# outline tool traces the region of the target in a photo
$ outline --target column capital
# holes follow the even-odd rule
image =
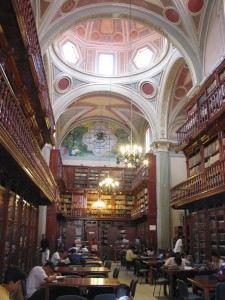
[[[158,141],[153,141],[151,145],[150,146],[151,150],[152,148],[153,153],[160,152],[166,152],[173,151],[171,152],[175,151],[176,146],[177,148],[177,143],[169,141],[164,141],[160,140]]]

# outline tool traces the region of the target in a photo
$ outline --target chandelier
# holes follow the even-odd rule
[[[108,177],[107,177],[99,182],[99,188],[100,192],[107,194],[110,194],[112,192],[116,193],[114,192],[118,191],[119,187],[119,183],[118,181],[114,181],[113,178],[109,177],[109,175],[108,173]]]
[[[97,201],[96,201],[92,204],[93,208],[100,209],[102,209],[106,207],[106,204],[102,201],[100,196],[99,196]]]
[[[131,130],[130,137],[130,144],[121,147],[117,156],[116,161],[117,164],[124,163],[125,167],[131,167],[135,168],[139,167],[142,163],[144,159],[142,152],[142,147],[133,143],[133,134],[132,130],[133,122],[133,108],[132,87],[132,61],[130,64],[131,75],[130,76],[130,94],[131,92],[130,99],[130,132]],[[132,49],[131,45],[132,33],[132,20],[131,5],[131,1],[130,3],[130,22],[129,26],[130,54],[130,62],[132,59]]]
[[[130,167],[128,168],[135,167],[135,168],[139,167],[142,162],[143,162],[144,158],[142,154],[142,146],[132,145],[132,142],[130,145],[122,146],[121,145],[120,152],[117,156],[117,164],[120,164],[122,161],[125,165],[125,167]]]

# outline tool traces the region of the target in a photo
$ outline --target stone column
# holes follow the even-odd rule
[[[170,196],[170,165],[169,152],[169,148],[172,144],[170,142],[158,141],[152,144],[151,147],[153,151],[156,156],[156,184],[157,206],[157,235],[158,249],[166,249],[171,247],[172,234],[171,231],[171,219]]]

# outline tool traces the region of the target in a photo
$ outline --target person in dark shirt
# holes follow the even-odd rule
[[[48,260],[49,260],[49,253],[50,255],[49,246],[49,241],[47,239],[45,234],[42,234],[41,245],[40,249],[41,247],[42,258],[42,265],[45,265]]]
[[[75,249],[71,249],[70,254],[68,257],[70,261],[71,266],[72,265],[76,264],[85,265],[85,261],[82,256],[81,254],[77,254]]]

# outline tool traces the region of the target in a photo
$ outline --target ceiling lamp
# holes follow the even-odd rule
[[[115,192],[119,189],[119,183],[118,181],[114,181],[113,179],[109,177],[109,173],[108,176],[108,177],[99,182],[99,188],[102,193],[109,194],[112,192],[116,193]]]
[[[142,147],[140,146],[134,145],[133,146],[132,141],[130,145],[122,146],[121,145],[120,152],[117,156],[117,164],[120,164],[121,162],[125,164],[125,167],[129,167],[130,168],[134,167],[136,168],[140,166],[144,159],[142,152]]]
[[[106,204],[102,201],[100,196],[99,196],[97,201],[96,201],[92,204],[93,208],[100,209],[102,209],[106,207]]]
[[[133,122],[133,108],[132,87],[132,62],[131,64],[132,56],[132,49],[131,45],[132,33],[132,20],[131,5],[131,1],[130,3],[130,23],[129,27],[130,51],[130,68],[131,72],[130,79],[130,93],[131,91],[130,100],[130,131],[131,129],[130,138],[130,144],[121,147],[116,159],[116,163],[118,164],[123,163],[125,164],[125,167],[136,168],[140,166],[144,160],[144,158],[142,152],[142,147],[133,143],[133,134],[132,130]]]

